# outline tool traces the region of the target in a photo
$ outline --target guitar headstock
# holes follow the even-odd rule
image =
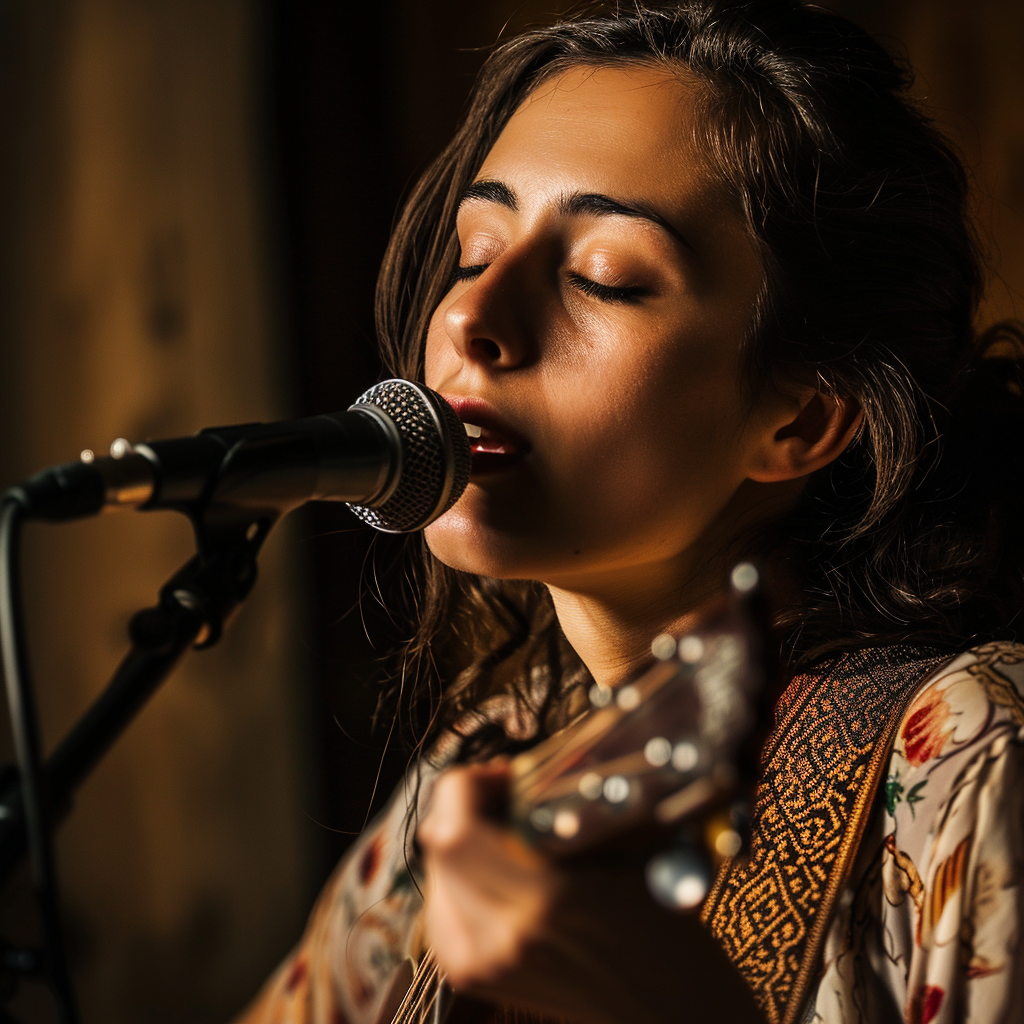
[[[621,834],[650,826],[671,827],[702,810],[726,801],[738,789],[744,768],[750,766],[750,738],[757,725],[759,698],[767,680],[764,628],[759,610],[757,569],[744,562],[732,571],[730,597],[702,614],[698,625],[682,637],[658,636],[652,644],[652,662],[631,679],[615,687],[593,687],[590,709],[563,731],[513,759],[511,766],[511,814],[514,823],[533,843],[556,855],[567,856],[604,845]]]

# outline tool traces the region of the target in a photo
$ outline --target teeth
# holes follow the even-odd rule
[[[480,438],[483,429],[477,425],[469,423],[465,423],[464,426],[467,436],[474,438]]]

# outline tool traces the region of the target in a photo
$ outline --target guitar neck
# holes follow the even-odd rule
[[[529,842],[553,856],[565,859],[652,828],[668,830],[731,799],[741,778],[737,766],[750,751],[767,677],[763,620],[756,597],[757,574],[751,565],[740,565],[733,572],[733,597],[708,609],[697,626],[681,639],[662,634],[652,644],[653,661],[629,680],[614,688],[595,686],[591,692],[592,708],[563,730],[512,759],[509,774],[510,824]],[[455,1001],[445,984],[431,949],[426,952],[392,1024],[463,1024],[463,1000]],[[490,1009],[465,1017],[465,1024],[544,1021],[540,1016]],[[726,822],[711,843],[719,858],[736,854],[742,837]],[[692,899],[673,896],[675,907],[693,908],[704,893]],[[747,765],[756,764],[756,757],[746,756]]]

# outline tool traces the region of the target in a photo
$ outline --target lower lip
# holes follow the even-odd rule
[[[507,453],[501,453],[482,451],[473,451],[471,455],[471,478],[484,475],[490,475],[515,468],[522,463],[524,456],[523,452]]]

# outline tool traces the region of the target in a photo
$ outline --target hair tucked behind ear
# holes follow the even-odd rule
[[[537,83],[573,66],[657,65],[683,73],[699,90],[697,141],[741,208],[766,270],[764,284],[744,347],[745,377],[752,402],[761,388],[811,383],[859,402],[864,416],[858,436],[836,463],[815,475],[770,552],[793,569],[799,597],[778,616],[787,661],[799,665],[838,648],[915,638],[954,647],[1015,629],[1022,594],[1020,520],[1024,413],[1019,373],[1020,331],[1007,325],[975,342],[972,328],[983,276],[969,214],[967,177],[951,146],[907,97],[908,72],[862,31],[836,15],[794,0],[684,0],[663,8],[595,4],[573,19],[525,33],[498,47],[488,59],[456,137],[414,190],[396,229],[379,281],[378,322],[383,348],[395,372],[420,377],[425,330],[459,256],[453,221],[459,198],[511,114]],[[543,590],[456,575],[425,555],[417,632],[406,652],[410,676],[435,694],[428,735],[435,735],[495,687],[530,664],[553,668],[549,702],[586,676],[562,638]],[[443,656],[436,640],[449,626],[457,635]]]

